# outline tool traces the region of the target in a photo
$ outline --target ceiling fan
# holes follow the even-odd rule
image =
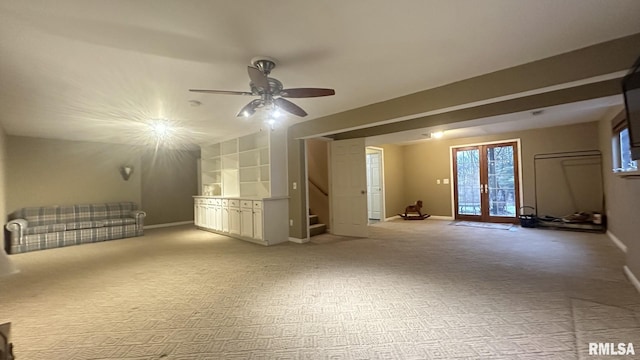
[[[251,60],[252,66],[248,66],[248,73],[250,80],[251,92],[218,90],[189,89],[188,91],[215,94],[240,95],[246,95],[259,96],[259,99],[255,99],[250,102],[241,109],[236,116],[242,116],[247,117],[253,115],[258,108],[265,107],[274,110],[280,109],[297,116],[303,117],[307,115],[305,111],[297,105],[284,98],[303,98],[327,96],[335,95],[335,89],[315,88],[296,88],[284,89],[282,83],[278,80],[268,76],[276,65],[275,60],[267,57],[258,57]]]

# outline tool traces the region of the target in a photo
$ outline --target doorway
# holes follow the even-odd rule
[[[456,220],[491,222],[516,223],[520,206],[519,161],[518,141],[509,141],[452,148],[454,208]]]
[[[375,147],[366,147],[366,167],[367,189],[367,209],[369,224],[385,220],[384,205],[383,162],[383,149]]]

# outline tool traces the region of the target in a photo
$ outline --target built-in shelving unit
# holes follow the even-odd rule
[[[267,198],[273,196],[283,196],[286,192],[286,183],[280,184],[273,184],[271,175],[275,171],[286,172],[285,158],[286,154],[282,151],[285,140],[282,135],[272,131],[262,131],[234,139],[228,140],[224,142],[202,147],[201,160],[202,186],[202,195],[232,197],[238,197]],[[278,149],[278,154],[271,149]],[[279,180],[283,180],[282,175]]]
[[[201,196],[195,198],[196,225],[205,230],[216,232],[267,245],[288,241],[288,214],[286,160],[286,129],[272,131],[262,131],[211,145],[201,146]],[[242,206],[233,205],[239,201]]]

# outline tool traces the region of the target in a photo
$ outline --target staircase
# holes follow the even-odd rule
[[[318,217],[319,216],[310,214],[309,217],[309,225],[310,223],[309,230],[310,236],[312,237],[326,232],[326,225],[318,222]]]

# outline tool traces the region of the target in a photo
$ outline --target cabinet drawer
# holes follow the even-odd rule
[[[251,209],[252,207],[252,201],[250,200],[241,200],[241,207],[243,208],[247,208]]]
[[[224,206],[228,206],[229,200],[227,199],[221,199],[221,204]]]
[[[214,200],[214,205],[222,205],[222,199],[214,199],[213,202]]]
[[[214,201],[214,199],[207,199],[206,202],[208,205],[213,205]]]
[[[263,202],[261,201],[253,201],[253,209],[262,209],[263,207]]]
[[[228,200],[229,202],[229,206],[232,207],[239,207],[239,202],[241,202],[237,199],[232,199]]]

